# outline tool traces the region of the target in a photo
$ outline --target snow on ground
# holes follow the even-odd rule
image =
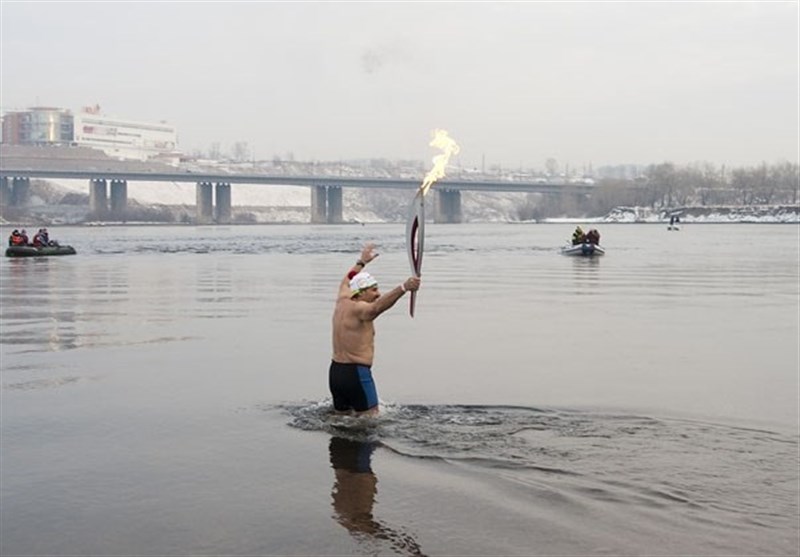
[[[232,207],[266,208],[258,218],[268,223],[273,219],[282,222],[308,222],[311,197],[310,189],[302,186],[275,186],[236,184],[231,187]],[[679,214],[681,223],[800,223],[800,208],[794,206],[685,207],[672,210]],[[462,209],[466,222],[518,222],[518,206],[525,201],[524,194],[486,194],[479,192],[466,192],[463,199]],[[162,182],[128,182],[128,198],[144,205],[194,206],[196,202],[196,185],[192,183]],[[577,217],[548,218],[541,221],[548,223],[661,223],[669,221],[669,211],[642,207],[618,207],[603,217],[583,218]],[[371,202],[357,199],[353,191],[344,194],[345,220],[359,222],[387,222],[371,206]],[[48,180],[47,181],[64,190],[89,195],[89,185],[87,180]]]
[[[732,206],[711,208],[695,207],[687,207],[674,211],[679,215],[680,223],[780,223],[800,223],[800,209],[796,206]],[[590,218],[547,218],[543,222],[552,223],[659,223],[669,222],[669,215],[667,211],[641,207],[618,207],[605,216]]]
[[[297,186],[274,186],[235,184],[231,189],[231,206],[291,206],[295,207],[304,206],[310,206],[311,195],[309,188]],[[127,194],[128,198],[145,205],[159,204],[168,205],[194,205],[196,201],[196,185],[191,183],[163,182],[137,182],[128,182]],[[89,195],[89,185],[87,180],[59,180],[47,179],[52,183],[67,190]]]

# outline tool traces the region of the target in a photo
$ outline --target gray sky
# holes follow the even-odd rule
[[[182,150],[207,149],[215,141],[227,150],[237,141],[247,141],[259,159],[292,153],[298,161],[379,158],[429,160],[436,152],[428,146],[433,128],[445,128],[462,148],[455,162],[465,166],[542,167],[549,156],[574,168],[608,164],[706,161],[736,166],[798,159],[798,2],[651,2],[405,3],[19,2],[1,1],[0,74],[3,111],[42,105],[74,109],[98,103],[105,114],[137,120],[165,120],[177,126]]]

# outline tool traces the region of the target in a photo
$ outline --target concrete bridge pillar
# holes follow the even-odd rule
[[[115,179],[110,182],[110,209],[112,213],[119,215],[123,214],[127,207],[127,181]]]
[[[108,209],[107,187],[107,183],[105,179],[92,179],[90,182],[90,211],[97,215],[102,215],[106,213]]]
[[[28,205],[30,198],[30,179],[26,178],[16,177],[12,179],[11,194],[11,205],[17,207],[22,207]]]
[[[311,191],[311,224],[322,224],[327,222],[327,188],[324,186],[312,186]]]
[[[12,192],[12,187],[11,183],[7,177],[2,177],[0,180],[0,206],[8,206],[11,204]]]
[[[228,183],[217,183],[215,190],[215,199],[216,203],[215,210],[215,219],[217,224],[230,224],[232,219],[231,200],[231,185]]]
[[[209,182],[198,182],[196,188],[196,220],[197,224],[210,224],[213,220],[213,184]]]
[[[342,197],[343,193],[341,187],[329,186],[327,189],[327,199],[326,222],[329,224],[339,224],[343,222],[343,218],[342,214],[343,204]]]
[[[337,186],[313,186],[311,192],[311,224],[338,224],[343,222],[342,211],[343,206],[342,197],[342,188]]]
[[[435,194],[434,203],[434,223],[458,223],[462,222],[461,198],[459,190],[434,189]]]

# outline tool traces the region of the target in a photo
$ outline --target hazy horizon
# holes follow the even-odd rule
[[[428,145],[433,128],[446,129],[462,148],[452,162],[465,166],[543,167],[549,157],[571,167],[701,161],[737,166],[798,160],[799,131],[798,2],[360,3],[191,3],[183,2],[141,3],[21,2],[0,2],[0,88],[4,112],[42,105],[71,109],[98,104],[104,114],[133,120],[166,121],[177,126],[181,151],[208,150],[215,142],[228,152],[236,142],[247,142],[256,159],[293,155],[298,161],[378,158],[428,160],[434,152]]]

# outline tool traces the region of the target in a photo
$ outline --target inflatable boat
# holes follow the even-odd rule
[[[58,246],[45,246],[41,247],[27,246],[9,246],[6,250],[5,255],[8,257],[38,257],[47,256],[70,255],[76,254],[76,250],[72,246],[64,245]]]
[[[587,242],[574,245],[568,245],[561,248],[561,252],[563,255],[576,256],[597,256],[605,254],[605,250],[600,245]]]

